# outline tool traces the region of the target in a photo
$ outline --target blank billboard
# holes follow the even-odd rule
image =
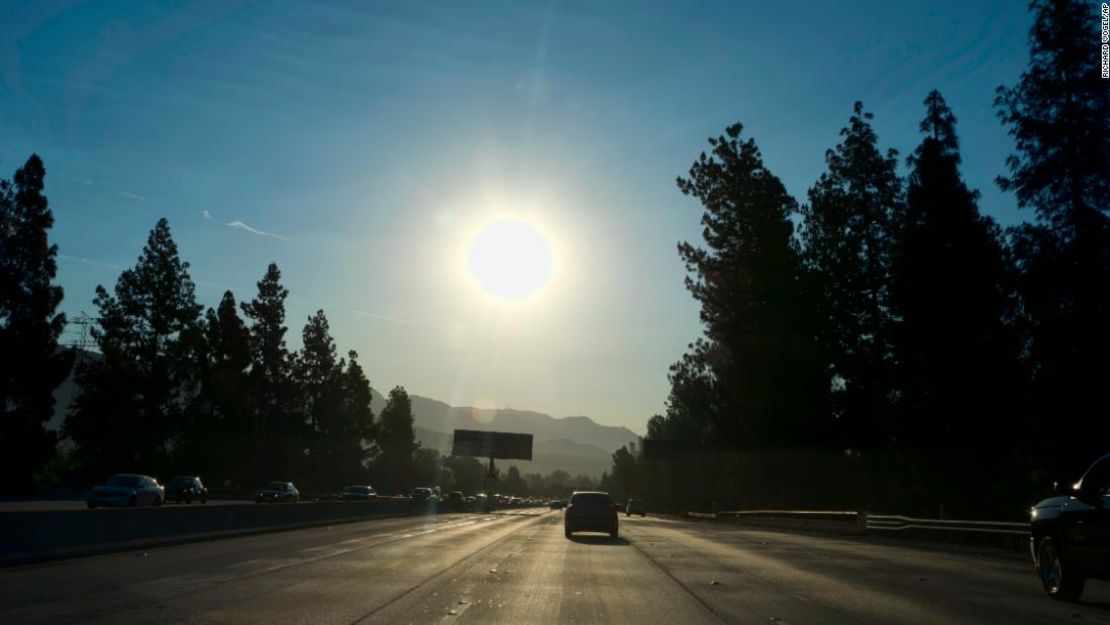
[[[455,430],[453,440],[452,455],[459,456],[470,456],[484,458],[532,460],[533,434],[493,432],[470,430]]]

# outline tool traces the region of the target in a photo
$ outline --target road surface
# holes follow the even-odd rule
[[[563,535],[560,512],[535,509],[491,514],[453,514],[376,520],[4,569],[0,569],[0,623],[100,622],[109,623],[457,624],[514,625],[529,623],[588,624],[845,623],[979,624],[1110,623],[1110,584],[1090,583],[1082,604],[1057,603],[1044,596],[1029,564],[1021,558],[848,539],[750,529],[656,517],[621,519],[621,539],[583,533],[568,541]]]

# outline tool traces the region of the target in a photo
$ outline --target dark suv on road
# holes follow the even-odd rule
[[[203,504],[207,502],[208,490],[197,476],[176,476],[165,486],[165,500],[170,501],[190,503],[194,501],[198,501]]]
[[[566,508],[564,515],[565,537],[570,538],[574,532],[581,531],[606,532],[614,539],[618,537],[618,521],[616,504],[610,495],[605,492],[586,491],[573,493]]]
[[[1031,550],[1035,566],[1046,592],[1054,599],[1074,601],[1082,594],[1086,579],[1110,580],[1110,453],[1095,462],[1077,483],[1057,488],[1057,495],[1037,503],[1031,511]]]

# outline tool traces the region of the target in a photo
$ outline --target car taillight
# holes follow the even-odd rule
[[[616,508],[615,504],[609,504],[608,506],[608,510],[611,512],[615,512],[616,510]]]

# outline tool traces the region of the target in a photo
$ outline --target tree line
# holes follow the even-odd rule
[[[133,471],[156,475],[201,474],[215,487],[246,488],[269,479],[292,480],[306,490],[332,490],[346,483],[374,483],[385,493],[403,492],[443,473],[438,451],[421,449],[414,437],[411,403],[403,386],[394,387],[377,417],[371,407],[372,389],[354,350],[340,356],[323,309],[310,316],[302,328],[302,349],[293,352],[286,346],[285,302],[288,295],[277,264],[269,264],[252,299],[241,303],[227,290],[216,308],[205,310],[197,303],[188,263],[181,259],[166,219],[157,221],[135,265],[121,273],[112,291],[98,285],[94,302],[97,312],[91,334],[97,348],[74,365],[75,352],[58,345],[67,320],[57,309],[64,293],[55,283],[57,246],[47,243],[53,217],[44,194],[45,166],[35,154],[8,180],[0,180],[0,382],[0,432],[5,494],[28,494],[43,480],[97,481],[114,472]],[[69,451],[58,452],[59,434],[44,427],[54,412],[53,392],[75,368],[77,394],[60,430]]]
[[[998,87],[995,108],[1015,145],[996,184],[1034,212],[1033,219],[1006,229],[980,211],[979,194],[963,181],[955,115],[937,90],[925,98],[920,143],[905,162],[909,172],[902,177],[896,151],[882,150],[869,113],[857,102],[837,144],[826,152],[826,168],[800,203],[765,165],[759,149],[737,123],[715,138],[676,185],[702,205],[703,243],[679,243],[689,293],[699,302],[704,333],[671,368],[666,412],[648,420],[645,453],[622,448],[604,479],[620,495],[644,493],[662,508],[855,506],[886,511],[1017,517],[1056,479],[1075,479],[1085,466],[1110,448],[1110,83],[1099,78],[1091,4],[1075,0],[1033,0],[1029,65],[1014,87]]]

